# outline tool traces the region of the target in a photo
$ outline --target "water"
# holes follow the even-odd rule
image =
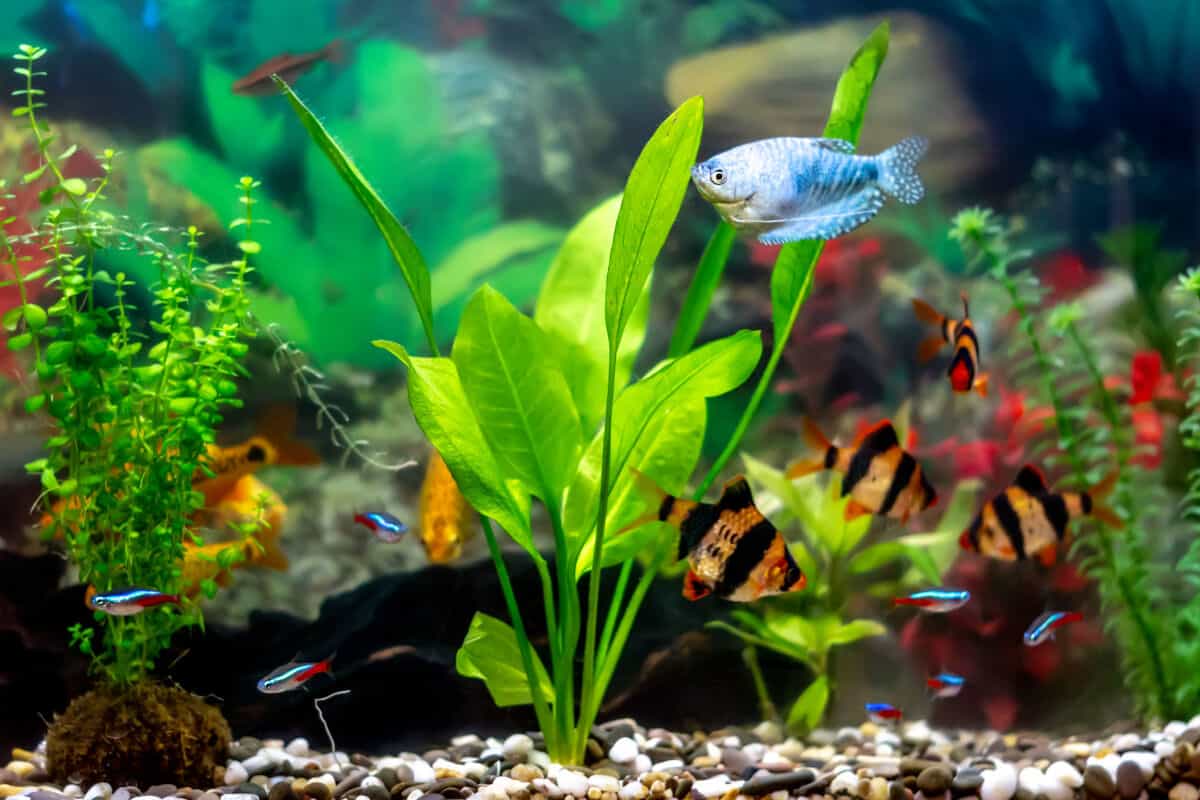
[[[1183,277],[1198,248],[1195,64],[1200,55],[1200,20],[1185,1],[1016,4],[920,1],[887,8],[891,37],[859,134],[846,111],[866,101],[846,83],[833,134],[871,155],[915,134],[930,140],[917,169],[927,193],[914,207],[887,201],[873,219],[825,245],[792,328],[787,319],[814,245],[765,246],[730,229],[688,182],[691,164],[760,138],[822,136],[837,80],[860,45],[865,71],[884,40],[879,5],[718,0],[700,3],[305,0],[20,0],[8,6],[0,45],[43,44],[35,61],[56,170],[43,171],[27,115],[0,120],[6,247],[0,250],[2,492],[0,744],[30,748],[92,674],[123,682],[153,674],[217,702],[236,736],[326,739],[311,699],[349,689],[322,709],[340,748],[378,755],[443,747],[455,736],[543,730],[535,745],[559,762],[581,759],[591,722],[623,718],[680,732],[775,721],[797,735],[865,722],[864,703],[889,703],[934,727],[1064,734],[1191,717],[1200,706],[1195,502],[1197,287]],[[722,482],[746,473],[755,506],[789,545],[807,586],[744,604],[680,594],[756,597],[794,586],[771,539],[735,549],[760,516],[740,517],[723,544],[711,521],[744,505],[668,517],[688,531],[680,563],[658,488],[717,504]],[[389,243],[269,76],[282,74],[406,230]],[[665,186],[649,219],[615,203],[644,144],[672,111],[678,164],[642,159],[641,189]],[[87,583],[106,591],[142,585],[184,598],[114,623],[83,604]],[[287,662],[318,662],[337,653],[308,689],[262,696],[256,682]],[[887,418],[895,427],[855,491],[849,470],[856,435]],[[970,590],[970,602],[945,614],[893,604],[891,598],[938,586]],[[611,476],[602,579],[593,597],[588,577],[602,472]],[[1022,633],[1045,611],[1083,614],[1048,642],[1028,647]],[[943,671],[963,677],[961,692],[933,699],[925,681]],[[378,536],[355,515],[389,513],[409,532]],[[623,334],[607,415],[608,332]],[[1045,473],[1045,488],[1009,489],[1027,462]],[[160,317],[172,296],[192,304],[189,323]],[[887,498],[903,450],[918,467]],[[523,616],[524,633],[513,634],[506,582]],[[902,495],[921,473],[938,496]],[[542,663],[531,708],[528,655]],[[165,377],[139,368],[172,355]],[[473,505],[493,522],[494,552]],[[575,698],[564,715],[550,707],[552,696]],[[655,265],[648,294],[635,267]],[[614,430],[608,469],[602,428]],[[936,310],[918,319],[914,297]]]

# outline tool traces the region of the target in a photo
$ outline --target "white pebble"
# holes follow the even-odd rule
[[[712,798],[719,797],[725,793],[731,786],[730,778],[724,774],[720,774],[710,778],[695,781],[693,785],[693,792],[703,798]]]
[[[1181,721],[1171,721],[1163,728],[1163,733],[1170,738],[1177,738],[1187,730],[1187,725]]]
[[[81,787],[75,784],[67,784],[62,790],[63,795],[69,798],[77,798],[81,797],[83,793]]]
[[[982,771],[983,782],[980,792],[981,800],[1008,800],[1015,794],[1017,786],[1017,772],[1012,765],[1005,763],[1000,763],[996,769]]]
[[[451,746],[456,747],[461,747],[469,745],[482,745],[483,741],[477,734],[467,734],[454,737],[450,740]]]
[[[274,765],[272,759],[260,752],[242,762],[242,765],[247,774],[252,775],[266,774],[270,771]]]
[[[844,771],[837,774],[833,779],[829,786],[828,792],[832,794],[852,794],[857,787],[859,778],[851,771]]]
[[[292,778],[288,776],[276,775],[268,778],[268,788],[272,787],[279,783],[284,782],[291,782]]]
[[[388,789],[390,787],[386,787],[382,780],[373,775],[368,775],[361,782],[360,787],[364,789],[373,786],[380,788]]]
[[[258,795],[247,793],[229,793],[222,796],[223,798],[227,798],[229,800],[258,800]],[[144,798],[154,798],[154,796],[146,795],[134,799],[137,800],[144,800]]]
[[[790,769],[795,765],[791,761],[784,756],[773,750],[768,750],[760,761],[760,766],[771,771],[781,771]]]
[[[610,749],[608,754],[610,759],[614,762],[620,764],[627,764],[633,762],[639,754],[639,749],[637,744],[632,738],[626,737],[622,737],[615,742]]]
[[[336,787],[336,782],[333,776],[328,773],[324,773],[311,780],[319,781],[328,784],[331,789]]]
[[[529,785],[527,782],[516,780],[506,776],[498,776],[492,781],[491,785],[502,791],[506,795],[511,795],[519,791],[528,791]]]
[[[1160,757],[1167,757],[1173,754],[1175,747],[1174,743],[1169,741],[1161,741],[1156,744],[1154,748],[1154,753]]]
[[[557,774],[556,779],[558,785],[564,793],[578,797],[582,797],[586,796],[589,785],[588,779],[580,773],[571,770],[563,769]]]
[[[489,767],[481,762],[469,762],[459,765],[464,776],[478,782],[482,780],[489,772]]]
[[[720,745],[724,747],[736,748],[741,747],[741,739],[737,736],[732,735],[724,737]]]
[[[503,754],[510,759],[524,759],[533,749],[534,744],[532,740],[528,735],[522,734],[513,734],[506,739],[502,746]]]
[[[908,741],[916,743],[921,743],[928,742],[931,737],[931,731],[925,720],[917,720],[906,725],[904,729],[903,738]]]
[[[1131,761],[1137,764],[1141,770],[1147,781],[1152,777],[1160,758],[1157,754],[1144,751],[1130,751],[1123,754],[1122,758],[1126,761]]]
[[[475,796],[481,800],[507,800],[508,795],[499,787],[494,784],[482,786]]]
[[[652,765],[652,761],[650,757],[644,753],[640,753],[634,760],[634,770],[638,775],[651,771]],[[717,758],[719,758],[719,749]]]
[[[882,744],[877,744],[875,750],[876,754],[880,756],[891,756],[895,755],[895,747],[890,744],[884,743]]]
[[[767,751],[766,746],[760,743],[749,743],[741,751],[753,762],[758,762],[762,760]]]
[[[1087,758],[1092,754],[1093,750],[1090,744],[1086,742],[1073,741],[1064,743],[1061,747],[1065,751],[1074,757],[1079,758]]]
[[[1083,777],[1073,765],[1063,761],[1056,761],[1049,766],[1046,771],[1046,776],[1059,783],[1071,789],[1079,788],[1083,783]]]
[[[1140,743],[1141,739],[1139,735],[1134,733],[1125,733],[1114,738],[1111,744],[1111,748],[1119,752],[1137,747]]]
[[[899,747],[902,743],[900,737],[890,730],[880,729],[875,736],[875,741],[877,745],[887,745],[893,747]]]
[[[366,795],[361,794],[355,796],[354,800],[370,800],[370,798]]]
[[[412,771],[413,774],[412,783],[427,783],[432,782],[436,779],[435,770],[427,762],[422,759],[416,759],[404,762]],[[412,800],[411,795],[407,800]]]
[[[538,767],[545,772],[550,766],[552,762],[549,756],[546,752],[538,750],[532,750],[527,758],[527,763]]]
[[[1109,754],[1101,758],[1093,756],[1088,758],[1085,766],[1098,766],[1106,770],[1110,776],[1115,780],[1115,774],[1121,758],[1115,754]]]
[[[618,793],[620,800],[641,800],[646,797],[648,790],[640,781],[633,781],[622,786]]]
[[[558,798],[563,796],[564,792],[555,782],[546,778],[537,778],[532,781],[532,785],[535,791],[550,798]]]
[[[224,779],[225,786],[236,786],[248,781],[249,776],[247,771],[240,762],[232,761],[226,768]]]
[[[590,786],[597,788],[602,792],[619,792],[621,785],[619,780],[613,776],[601,774],[593,774],[588,778]]]
[[[433,764],[432,767],[435,772],[442,771],[453,777],[465,777],[463,765],[443,758],[437,758]]]
[[[93,785],[84,796],[84,800],[108,800],[112,794],[112,786],[106,782],[101,782]]]
[[[652,771],[666,772],[683,769],[684,763],[682,759],[669,759],[652,765]]]
[[[1020,770],[1018,778],[1018,784],[1021,789],[1025,789],[1031,795],[1035,795],[1040,791],[1044,776],[1041,770],[1035,767],[1026,767]]]
[[[307,756],[310,751],[308,740],[302,737],[297,737],[288,743],[284,749],[286,753],[296,756]]]
[[[767,800],[789,800],[790,794],[788,790],[777,790],[767,795]]]

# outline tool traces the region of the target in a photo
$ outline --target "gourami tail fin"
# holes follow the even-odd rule
[[[916,204],[924,195],[924,187],[916,171],[916,164],[925,153],[928,147],[928,141],[925,137],[915,136],[905,139],[877,156],[879,167],[879,186],[884,192],[905,204]]]
[[[811,458],[798,461],[789,466],[786,473],[786,478],[793,479],[820,471],[825,468],[827,454],[833,446],[830,441],[811,418],[806,417],[803,423],[803,434],[806,445],[817,454]]]

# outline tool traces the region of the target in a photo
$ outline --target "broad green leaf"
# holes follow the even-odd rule
[[[337,143],[318,119],[283,80],[276,76],[275,81],[285,95],[313,141],[324,154],[377,226],[400,270],[409,289],[430,345],[437,351],[434,337],[430,276],[424,260],[413,239],[347,154]]]
[[[825,641],[828,647],[838,646],[852,643],[861,639],[887,634],[887,627],[875,620],[857,619],[846,623],[842,623],[826,632]]]
[[[515,632],[507,623],[481,612],[476,612],[461,646],[456,655],[456,669],[460,675],[483,680],[495,704],[500,707],[532,704],[530,679],[525,670]],[[542,697],[554,698],[553,688],[546,670],[540,659],[533,653],[537,684]]]
[[[693,97],[685,102],[662,123],[644,147],[629,175],[615,227],[608,265],[605,293],[605,322],[610,348],[618,348],[627,323],[632,315],[655,260],[664,244],[684,198],[698,150],[703,122],[703,102],[701,97]]]
[[[871,545],[856,553],[850,560],[847,567],[852,574],[860,574],[872,571],[907,556],[907,547],[899,541],[885,541]]]
[[[401,346],[392,342],[376,341],[375,345],[395,355],[408,369],[408,394],[414,417],[435,448],[442,456],[462,493],[475,509],[498,522],[513,539],[536,558],[540,558],[532,540],[527,493],[514,492],[510,482],[506,482],[467,399],[454,363],[448,358],[412,357]]]
[[[283,146],[288,115],[274,103],[265,104],[258,98],[235,94],[230,88],[239,76],[226,70],[211,58],[205,58],[200,70],[200,86],[210,126],[226,162],[260,176],[283,157],[296,154],[286,152]]]
[[[575,468],[582,443],[581,425],[564,375],[552,357],[546,334],[530,319],[519,312],[501,295],[486,284],[476,293],[464,311],[452,355],[467,396],[500,466],[548,504],[557,504]]]
[[[978,480],[972,479],[958,482],[934,531],[904,535],[897,540],[909,549],[913,568],[903,579],[906,584],[915,584],[921,581],[939,582],[959,553],[958,539],[961,532],[967,527],[975,513],[975,499],[982,483]]]
[[[820,675],[804,690],[792,706],[787,714],[786,723],[788,729],[800,733],[807,733],[818,725],[824,714],[829,698],[829,689],[828,678],[824,675]]]
[[[707,623],[706,627],[727,632],[750,644],[766,648],[816,669],[816,663],[812,658],[812,654],[807,648],[796,642],[783,639],[769,630],[758,629],[749,627],[739,627],[721,620],[717,620]]]
[[[471,291],[478,283],[511,259],[557,246],[563,239],[563,230],[534,220],[523,220],[503,224],[464,241],[448,254],[433,270],[432,302],[435,313],[458,297]]]
[[[872,87],[887,54],[889,35],[888,22],[882,22],[872,33],[852,58],[837,84],[829,118],[823,133],[825,137],[843,139],[857,145]],[[816,263],[822,251],[824,242],[817,240],[806,240],[785,244],[777,258],[771,280],[771,292],[776,349],[784,347],[800,308],[810,292]]]
[[[625,389],[618,397],[614,406],[611,469],[612,492],[622,490],[621,484],[633,481],[629,469],[631,456],[650,439],[652,422],[668,414],[686,398],[706,398],[723,394],[737,387],[751,374],[759,359],[761,344],[758,332],[742,331],[731,336],[708,344],[678,359],[662,363],[640,381]],[[577,542],[590,535],[597,513],[597,490],[599,485],[602,448],[602,433],[597,433],[585,453],[568,491],[563,514],[569,540]],[[612,514],[622,504],[612,503],[607,525],[617,524]]]
[[[719,285],[736,237],[735,229],[726,222],[720,221],[705,247],[698,266],[690,284],[671,339],[668,352],[668,357],[678,357],[692,348],[707,316],[715,291]]]
[[[706,424],[707,409],[704,397],[683,397],[680,402],[653,419],[629,456],[627,464],[646,474],[652,474],[668,492],[681,493],[701,454]],[[642,526],[635,530],[618,534],[628,523],[645,512],[646,499],[640,494],[630,474],[623,479],[617,479],[609,499],[608,529],[611,533],[606,537],[602,561],[604,566],[621,563],[640,554],[649,542],[657,538],[672,539],[677,535],[669,526],[656,524]],[[589,536],[584,542],[576,564],[576,579],[591,570],[594,537]]]
[[[603,202],[587,213],[568,234],[547,274],[538,297],[533,319],[565,350],[559,358],[573,395],[585,431],[591,433],[603,419],[608,349],[604,320],[605,280],[608,258],[621,200],[618,195]],[[617,361],[616,386],[618,390],[627,385],[635,360],[644,340],[649,309],[650,282],[647,278],[622,339]]]

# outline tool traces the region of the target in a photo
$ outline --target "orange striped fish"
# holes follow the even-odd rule
[[[828,469],[842,473],[841,496],[851,498],[845,510],[845,520],[850,521],[867,513],[894,518],[906,523],[911,515],[921,512],[936,503],[937,495],[916,458],[901,448],[894,428],[889,420],[882,420],[860,434],[849,447],[838,447],[832,444],[811,419],[806,419],[804,425],[805,437],[810,447],[821,455],[815,458],[794,463],[787,470],[787,477],[791,479]]]
[[[918,359],[923,362],[931,360],[946,343],[953,343],[954,353],[947,373],[953,390],[957,393],[966,393],[973,390],[981,396],[987,396],[988,375],[979,371],[979,342],[969,315],[967,295],[964,291],[961,295],[964,314],[962,320],[954,320],[942,314],[927,303],[915,297],[912,301],[915,313],[921,321],[939,327],[940,334],[923,340],[918,348]]]
[[[420,535],[430,561],[439,564],[453,561],[461,556],[464,542],[468,537],[474,523],[474,511],[463,495],[443,459],[437,452],[433,450],[421,488],[419,505]]]

